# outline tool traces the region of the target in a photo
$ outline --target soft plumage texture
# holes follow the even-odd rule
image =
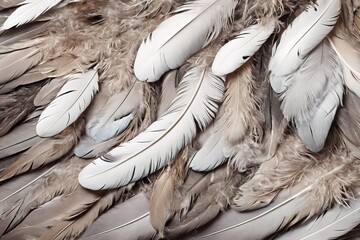
[[[37,124],[36,129],[37,134],[42,137],[48,137],[56,135],[76,120],[89,105],[94,95],[98,90],[98,74],[95,70],[91,70],[85,73],[77,73],[70,76],[68,81],[60,90],[56,97],[42,113]]]
[[[135,74],[139,80],[152,82],[157,80],[167,71],[179,67],[185,63],[186,59],[212,41],[228,23],[232,17],[237,2],[233,0],[213,0],[209,1],[197,0],[186,4],[177,9],[174,15],[163,22],[155,29],[148,38],[144,40],[138,51],[134,65],[134,70]]]
[[[281,37],[276,44],[274,44],[272,56],[270,57],[269,69],[271,73],[270,80],[272,87],[277,93],[283,92],[286,88],[283,82],[297,70],[304,61],[311,50],[315,48],[333,28],[340,13],[341,5],[341,0],[335,0],[328,1],[324,0],[319,0],[316,5],[310,6],[296,18],[286,30],[282,33]]]
[[[329,92],[336,100],[337,112],[322,151],[315,153],[308,151],[298,136],[296,122],[286,121],[280,108],[283,104],[269,84],[271,49],[279,43],[294,19],[308,9],[318,8],[318,15],[324,5],[340,1],[283,0],[255,1],[244,0],[238,1],[223,0],[186,2],[185,0],[134,1],[112,0],[72,1],[65,0],[30,22],[1,32],[0,41],[0,62],[2,66],[0,94],[0,132],[6,135],[0,137],[0,168],[5,177],[0,183],[0,233],[6,232],[3,239],[75,239],[90,235],[94,239],[138,239],[183,239],[202,236],[235,225],[233,229],[209,236],[204,239],[259,239],[275,237],[287,230],[291,231],[301,224],[306,224],[327,211],[345,206],[358,197],[359,182],[359,98],[345,81],[343,96],[338,89],[344,82],[328,85],[324,92],[313,94],[318,97]],[[234,72],[224,77],[225,93],[224,99],[215,91],[203,91],[209,111],[194,119],[201,111],[197,104],[187,121],[192,124],[191,137],[184,139],[184,135],[189,129],[185,124],[178,129],[178,134],[152,152],[140,155],[137,169],[142,179],[112,190],[87,190],[78,184],[78,173],[91,162],[74,157],[97,158],[119,145],[124,146],[141,136],[151,124],[162,120],[167,111],[178,111],[173,101],[185,103],[190,101],[198,83],[194,77],[179,85],[179,81],[196,69],[209,71],[217,52],[246,28],[264,26],[275,20],[275,32],[257,49],[247,48],[256,53],[240,67],[232,66]],[[74,122],[50,138],[40,138],[35,131],[35,125],[42,111],[55,99],[56,95],[72,75],[84,74],[94,70],[98,71],[98,93],[92,97],[88,106]],[[161,73],[154,69],[144,69],[153,77],[159,75],[159,82],[138,82],[133,69],[136,56],[142,41],[154,41],[158,25],[190,14],[200,4],[213,6],[196,20],[204,18],[196,28],[184,37],[180,31],[170,42],[176,38],[179,44],[163,54],[160,60],[169,59],[181,60],[172,72],[164,64]],[[341,1],[341,16],[329,38],[341,35],[356,56],[359,45],[358,19],[360,0]],[[0,26],[17,9],[22,8],[18,0],[0,0]],[[296,76],[308,87],[324,82],[322,77],[309,84],[310,80],[299,76],[297,72],[316,50],[312,49],[305,54],[298,68],[280,80]],[[307,95],[291,94],[296,100],[292,99],[286,109],[299,110],[288,106],[313,106]],[[346,74],[340,66],[341,56],[325,75],[337,81]],[[132,119],[119,130],[116,118],[100,118],[113,113],[120,118],[131,115]],[[326,35],[321,29],[330,29],[335,18],[317,25],[315,34]],[[299,33],[316,18],[302,17],[295,32]],[[303,35],[315,49],[322,40],[311,33]],[[342,234],[360,222],[353,217],[348,226],[335,234]],[[194,154],[198,157],[196,169],[208,172],[200,173],[190,170]],[[313,59],[310,67],[324,70],[324,62]],[[343,238],[350,239],[358,235],[356,227]],[[325,40],[325,53],[335,55]],[[88,130],[101,122],[93,135]],[[310,93],[299,83],[300,93]],[[177,91],[190,91],[177,98]],[[170,140],[176,144],[176,149],[170,148]],[[181,29],[176,24],[168,30]],[[163,35],[156,37],[161,41],[167,37]],[[206,28],[210,35],[201,35]],[[289,66],[286,60],[280,67]],[[208,26],[216,24],[216,30]],[[164,131],[160,125],[156,130]],[[205,17],[211,15],[211,21]],[[157,165],[160,156],[161,165]],[[154,166],[150,174],[150,165]]]
[[[130,141],[119,146],[111,151],[103,157],[96,160],[85,168],[79,176],[79,180],[82,186],[95,190],[106,188],[112,188],[124,185],[132,181],[135,181],[162,167],[172,158],[174,153],[178,152],[182,147],[190,142],[194,137],[196,133],[196,125],[201,129],[205,128],[212,119],[217,111],[218,106],[217,102],[221,101],[223,96],[224,87],[222,79],[215,76],[207,69],[193,68],[186,73],[179,86],[177,98],[172,103],[168,110],[159,119],[149,126],[146,130]],[[144,157],[148,162],[144,165]],[[179,138],[183,140],[180,142],[176,141]]]

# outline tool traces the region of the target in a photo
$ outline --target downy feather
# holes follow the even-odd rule
[[[134,73],[139,80],[153,82],[159,79],[166,71],[180,67],[192,55],[215,39],[223,28],[228,24],[232,17],[237,1],[231,0],[198,0],[188,3],[177,9],[174,15],[164,21],[151,33],[149,37],[142,42],[137,54],[134,65]]]
[[[6,30],[32,21],[41,15],[61,2],[63,0],[25,0],[6,20],[1,28],[1,30]]]
[[[212,70],[214,74],[221,76],[226,75],[234,71],[241,66],[257,51],[273,32],[275,27],[275,22],[276,21],[272,20],[264,25],[260,24],[253,25],[247,28],[243,29],[235,39],[228,42],[218,51],[212,64]]]
[[[152,124],[143,132],[130,141],[119,146],[111,151],[103,157],[98,159],[83,169],[79,176],[79,182],[83,187],[91,189],[116,188],[114,187],[122,186],[146,176],[167,164],[183,146],[189,144],[196,134],[196,128],[204,129],[214,117],[218,107],[218,102],[222,100],[224,88],[224,84],[223,79],[215,76],[208,69],[193,68],[186,73],[179,86],[178,95],[164,115]]]
[[[326,36],[333,28],[339,16],[341,7],[341,0],[318,0],[316,4],[310,6],[295,19],[287,29],[283,32],[281,37],[276,44],[274,44],[271,58],[269,63],[270,77],[270,83],[275,92],[279,93],[284,91],[287,87],[284,81],[296,71],[304,61],[306,57]]]
[[[76,120],[88,106],[93,98],[99,87],[98,82],[99,78],[98,74],[95,70],[91,70],[84,73],[78,73],[70,75],[67,83],[62,88],[55,98],[43,112],[40,117],[36,129],[37,134],[42,137],[48,137],[53,136],[59,133]]]

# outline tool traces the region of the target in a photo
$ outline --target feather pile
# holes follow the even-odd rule
[[[45,240],[80,239],[240,239],[355,239],[360,237],[360,61],[360,2],[356,0],[264,0],[192,0],[127,1],[117,0],[0,0],[0,239],[41,239]]]

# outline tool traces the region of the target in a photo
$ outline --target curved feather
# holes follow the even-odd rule
[[[42,137],[48,137],[53,136],[59,133],[75,121],[88,106],[90,103],[94,95],[98,90],[98,82],[99,78],[98,74],[95,70],[91,70],[84,73],[78,73],[70,75],[69,80],[62,88],[56,97],[42,113],[37,124],[36,129],[37,134]]]
[[[15,10],[7,19],[4,23],[1,29],[4,30],[10,29],[10,28],[19,26],[32,21],[41,15],[61,2],[63,0],[26,0],[20,4],[23,4]]]
[[[254,25],[242,30],[238,36],[233,40],[230,41],[223,46],[216,55],[212,65],[212,70],[214,74],[221,76],[226,75],[234,71],[241,66],[257,51],[273,32],[275,27],[275,21],[271,19],[266,25],[258,24]]]
[[[224,89],[224,84],[223,79],[215,76],[210,71],[197,68],[193,68],[187,72],[179,86],[178,95],[164,115],[152,124],[143,132],[129,142],[122,144],[103,157],[97,159],[92,163],[85,167],[79,176],[79,182],[83,187],[91,189],[97,189],[112,188],[125,185],[146,176],[167,164],[177,153],[195,137],[197,131],[197,127],[204,129],[214,117],[218,107],[218,102],[222,100]]]
[[[341,7],[341,0],[320,0],[314,5],[309,7],[297,17],[283,33],[280,40],[274,45],[269,64],[269,70],[271,71],[270,78],[271,85],[275,92],[282,92],[287,88],[283,84],[284,79],[298,69],[310,51],[316,47],[333,28],[339,16]]]
[[[222,28],[227,25],[233,14],[237,1],[231,0],[196,0],[181,7],[176,10],[174,15],[163,22],[151,33],[149,37],[142,42],[137,54],[134,65],[134,73],[139,80],[153,82],[159,79],[166,71],[180,67],[190,56],[205,46],[218,36]]]

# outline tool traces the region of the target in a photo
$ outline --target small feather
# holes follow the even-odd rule
[[[57,134],[63,130],[77,119],[88,106],[93,98],[95,93],[98,91],[98,82],[99,78],[98,74],[95,70],[91,70],[84,73],[77,73],[69,76],[69,81],[65,84],[57,95],[56,99],[51,102],[48,107],[44,110],[39,119],[36,129],[37,134],[42,137],[49,137]]]
[[[212,71],[217,75],[221,76],[226,75],[234,71],[246,62],[257,51],[273,32],[275,27],[275,21],[273,20],[264,25],[259,24],[251,26],[242,30],[239,34],[235,39],[230,41],[223,46],[216,55],[212,65]]]
[[[124,185],[144,177],[160,168],[165,166],[179,151],[195,137],[197,125],[200,129],[204,129],[214,117],[218,107],[217,102],[221,101],[223,96],[224,86],[223,79],[215,76],[210,71],[197,68],[193,68],[187,72],[179,86],[178,95],[164,115],[152,124],[143,132],[129,142],[122,144],[103,157],[98,159],[83,169],[79,176],[79,181],[82,186],[91,189],[95,189],[112,188]]]
[[[167,70],[178,68],[193,54],[204,47],[219,35],[220,32],[228,23],[233,14],[237,1],[231,0],[197,0],[188,3],[177,9],[174,15],[164,21],[151,33],[149,37],[142,42],[137,54],[134,65],[134,73],[139,80],[153,82],[158,80]]]

